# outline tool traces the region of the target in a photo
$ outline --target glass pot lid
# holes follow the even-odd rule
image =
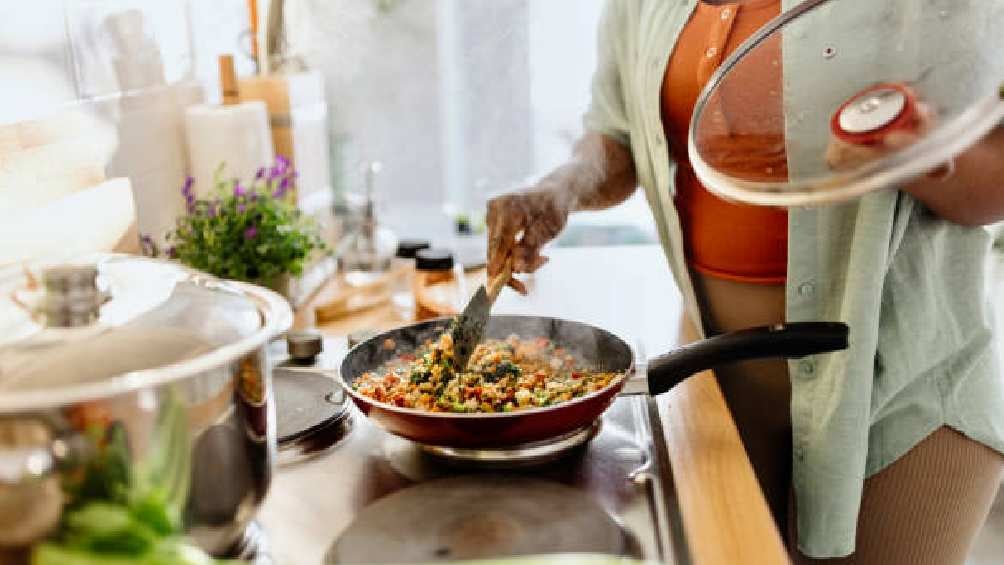
[[[244,354],[289,328],[292,316],[288,304],[274,293],[254,286],[219,280],[170,262],[119,255],[93,255],[60,265],[37,265],[0,271],[0,327],[5,335],[0,341],[0,410],[13,395],[51,392],[90,386],[89,396],[102,393],[96,388],[118,379],[132,386],[150,384],[190,374]]]
[[[1004,113],[1004,2],[993,0],[807,0],[801,3],[783,2],[786,8],[794,5],[739,47],[715,73],[697,102],[689,130],[689,156],[697,176],[710,191],[726,199],[760,205],[801,206],[843,201],[902,183],[918,175],[938,169],[1001,123]]]

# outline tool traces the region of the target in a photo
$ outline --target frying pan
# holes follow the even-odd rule
[[[620,338],[606,330],[578,322],[546,317],[520,316],[493,316],[489,320],[485,336],[502,340],[513,333],[523,338],[547,337],[574,355],[595,371],[620,372],[622,376],[603,389],[558,405],[500,413],[448,413],[428,412],[386,404],[360,394],[351,387],[352,382],[363,373],[374,370],[395,356],[413,351],[446,330],[449,319],[432,320],[387,331],[358,344],[345,356],[340,369],[340,382],[360,410],[369,418],[389,432],[424,445],[459,448],[505,448],[559,437],[589,425],[599,418],[629,381],[640,385],[641,392],[656,395],[666,392],[693,374],[732,362],[764,358],[792,358],[847,349],[849,328],[844,324],[827,322],[802,322],[755,328],[720,335],[685,346],[649,360],[644,374],[637,374],[633,349]]]

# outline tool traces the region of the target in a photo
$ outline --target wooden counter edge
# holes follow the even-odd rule
[[[732,418],[713,374],[709,371],[689,379],[659,399],[658,404],[690,554],[695,565],[788,564],[789,560],[781,535],[772,518]]]

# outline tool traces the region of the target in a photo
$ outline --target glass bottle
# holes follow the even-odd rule
[[[466,286],[462,267],[455,261],[452,252],[442,249],[424,249],[416,252],[416,267],[414,285],[415,317],[417,321],[456,315],[463,306],[466,295]]]
[[[393,283],[391,300],[395,311],[399,318],[406,320],[412,320],[415,312],[414,285],[416,266],[416,253],[421,250],[431,248],[429,240],[413,239],[405,239],[398,243],[397,251],[391,265],[393,273]]]
[[[363,286],[374,281],[389,270],[397,245],[397,239],[393,232],[379,225],[376,216],[374,193],[375,178],[382,168],[380,162],[373,162],[366,167],[366,194],[359,221],[342,239],[337,247],[338,263],[346,283],[351,286]]]

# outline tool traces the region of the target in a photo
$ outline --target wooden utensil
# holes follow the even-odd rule
[[[452,327],[452,334],[456,367],[461,370],[466,367],[471,355],[478,344],[483,339],[491,308],[504,286],[505,287],[512,275],[512,256],[506,260],[500,273],[479,288],[463,311],[457,318]]]

